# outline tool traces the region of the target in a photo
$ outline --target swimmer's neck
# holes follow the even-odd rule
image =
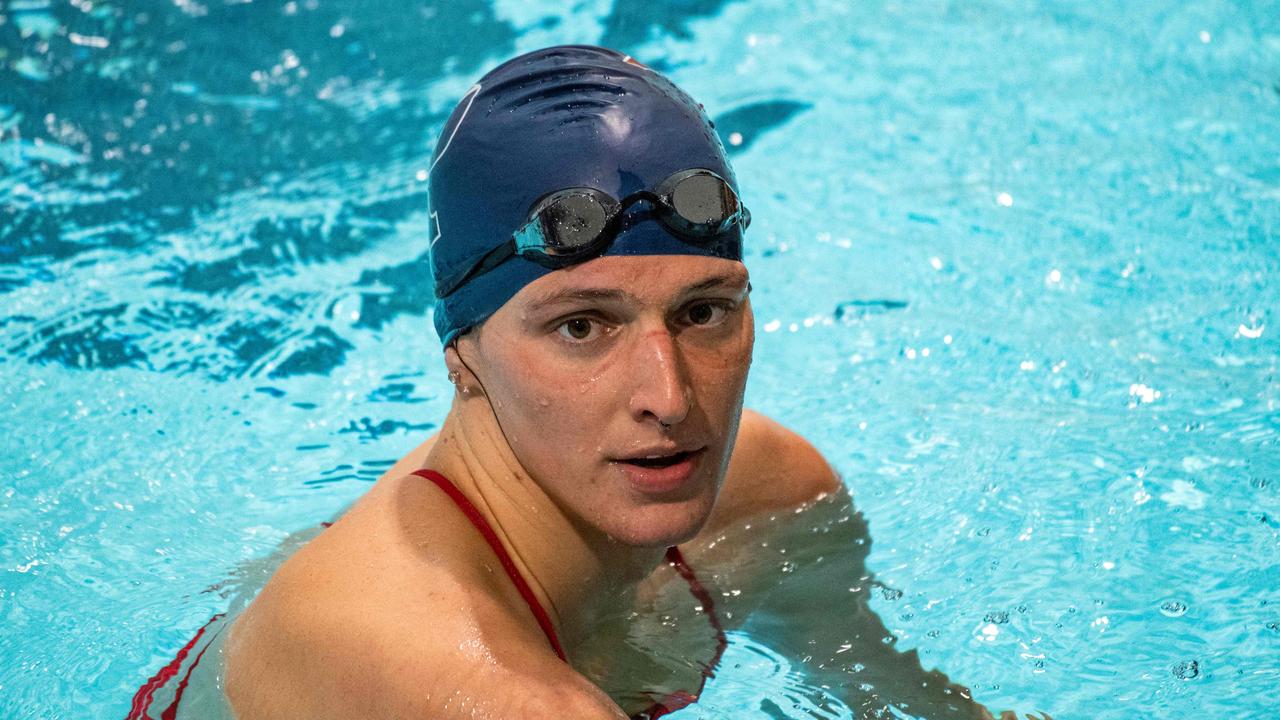
[[[549,614],[561,640],[569,649],[590,634],[598,618],[631,608],[637,586],[663,561],[664,549],[627,546],[568,516],[521,465],[506,440],[484,398],[456,398],[424,466],[442,473],[473,502],[508,548],[517,567]]]

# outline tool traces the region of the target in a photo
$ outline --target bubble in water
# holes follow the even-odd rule
[[[1175,599],[1167,599],[1160,604],[1159,609],[1162,614],[1167,617],[1182,617],[1187,611],[1189,606],[1185,602]]]
[[[796,568],[796,564],[791,561],[784,561],[780,566],[780,571],[785,574],[793,573]]]
[[[1194,660],[1184,661],[1174,664],[1171,670],[1173,675],[1178,678],[1184,680],[1190,680],[1198,677],[1200,673],[1198,661]]]
[[[987,614],[984,618],[984,622],[998,625],[1007,623],[1009,618],[1007,611],[996,611]]]

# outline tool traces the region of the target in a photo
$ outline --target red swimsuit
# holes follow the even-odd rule
[[[531,611],[557,656],[563,661],[567,659],[549,617],[483,515],[454,484],[438,472],[422,469],[413,473],[434,483],[454,502],[485,539]],[[673,546],[666,551],[666,559],[689,585],[690,591],[706,613],[716,636],[716,649],[712,661],[704,667],[698,689],[691,693],[678,691],[656,701],[647,709],[632,716],[632,720],[652,720],[685,707],[696,701],[707,679],[711,677],[727,645],[727,638],[720,622],[714,611],[714,601],[685,561],[677,547]],[[185,660],[213,622],[224,616],[220,614],[214,616],[178,653],[176,657],[136,692],[127,720],[151,720],[149,713],[155,692],[178,674]],[[159,720],[175,720],[179,702],[195,667],[212,641],[211,636],[192,661],[175,690],[173,701],[160,713]]]
[[[510,556],[482,514],[446,477],[432,470],[422,469],[412,473],[432,481],[449,496],[490,545],[504,569],[528,606],[558,657],[563,661],[567,659],[548,615],[516,567]],[[670,546],[666,553],[666,559],[689,585],[691,592],[701,605],[716,633],[717,645],[713,661],[704,668],[698,689],[692,693],[681,692],[672,693],[643,711],[632,716],[633,720],[652,720],[685,707],[696,701],[706,681],[712,674],[727,644],[727,639],[720,622],[714,611],[714,601],[698,580],[676,546]]]

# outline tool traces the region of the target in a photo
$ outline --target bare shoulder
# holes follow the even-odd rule
[[[594,719],[623,717],[611,700],[549,651],[544,639],[512,614],[508,600],[490,588],[490,578],[444,560],[417,556],[407,563],[403,555],[426,539],[414,537],[403,545],[377,526],[378,500],[360,505],[287,562],[231,629],[226,648],[226,693],[240,720],[350,718],[443,718],[503,717],[560,718],[567,706],[575,717]],[[448,525],[450,514],[440,513],[440,525]]]
[[[765,510],[797,506],[823,494],[837,491],[843,486],[840,479],[818,450],[805,438],[764,415],[744,408],[737,438],[721,493],[707,527],[712,530]]]
[[[484,622],[461,628],[422,613],[375,615],[349,607],[297,613],[265,635],[254,641],[259,647],[228,659],[226,693],[239,720],[384,718],[390,719],[509,717],[547,719],[564,717],[565,708],[573,708],[568,716],[599,720],[623,717],[610,699],[566,665],[515,642],[496,644],[506,633],[501,623]],[[251,630],[248,626],[234,628],[240,635]]]

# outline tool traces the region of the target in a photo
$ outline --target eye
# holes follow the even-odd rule
[[[571,340],[580,341],[588,339],[592,334],[594,322],[591,319],[583,317],[577,317],[566,320],[557,327],[557,331],[566,338]]]
[[[722,321],[729,310],[721,304],[708,302],[702,302],[692,306],[686,311],[686,316],[690,324],[697,326],[708,326]]]

